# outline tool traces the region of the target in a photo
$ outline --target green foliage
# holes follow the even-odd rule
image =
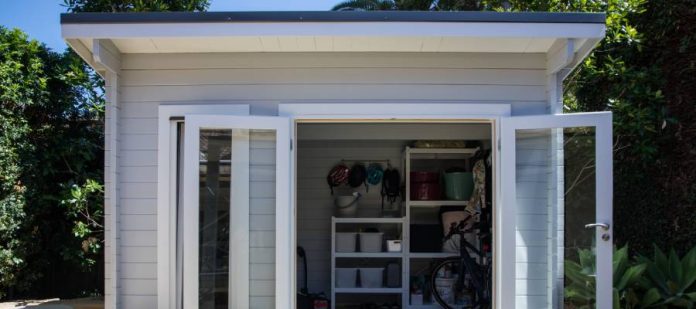
[[[642,279],[641,284],[644,289],[652,307],[666,308],[670,307],[693,308],[696,304],[696,247],[693,248],[680,260],[675,250],[671,250],[668,256],[655,245],[654,250],[653,260],[643,256],[638,257],[638,262],[647,265],[646,277]]]
[[[593,251],[588,249],[580,249],[578,252],[578,261],[568,260],[564,262],[564,272],[567,282],[564,291],[564,295],[566,303],[572,304],[574,308],[594,308],[596,283],[593,275],[596,269],[595,256]],[[639,283],[646,269],[646,263],[633,263],[629,260],[628,253],[628,246],[625,246],[619,250],[614,249],[613,261],[613,281],[614,309],[627,308],[642,308],[650,304],[640,297],[639,287]]]
[[[170,11],[205,11],[209,6],[209,0],[64,0],[64,4],[70,12],[78,13],[79,12],[147,12]]]
[[[98,182],[92,179],[87,179],[83,185],[74,184],[67,189],[68,193],[66,193],[67,199],[63,199],[60,203],[66,207],[68,216],[73,219],[74,224],[72,231],[75,237],[82,240],[82,251],[68,250],[66,254],[72,253],[77,254],[76,260],[85,266],[93,266],[96,262],[94,256],[98,254],[102,248],[104,237],[104,230],[102,221],[103,215],[103,186]]]
[[[680,259],[675,250],[671,250],[668,256],[655,245],[653,259],[643,256],[632,259],[628,258],[628,245],[618,250],[614,249],[613,264],[613,293],[614,309],[653,308],[693,308],[696,303],[696,246]],[[573,308],[594,308],[595,298],[595,278],[591,275],[595,274],[595,264],[594,251],[587,249],[580,249],[578,253],[578,260],[566,260],[564,264],[566,281],[564,292],[565,302]]]
[[[80,244],[81,240],[70,232],[73,227],[68,213],[60,205],[63,187],[73,183],[83,183],[88,179],[102,180],[103,103],[101,82],[78,56],[70,52],[56,54],[35,41],[30,41],[20,30],[10,30],[0,27],[0,256],[0,297],[20,293],[27,290],[40,278],[57,268],[71,268],[86,258],[96,259],[100,254],[94,251],[85,253]],[[92,208],[102,208],[102,202],[96,202]]]
[[[26,251],[20,239],[22,223],[27,215],[27,189],[23,174],[23,166],[32,160],[25,155],[35,150],[35,146],[25,142],[32,133],[29,119],[25,116],[25,112],[41,102],[46,93],[46,80],[43,74],[42,63],[39,57],[41,46],[36,42],[28,41],[26,35],[17,30],[10,30],[0,27],[0,218],[0,287],[0,297],[3,297],[3,288],[18,284],[17,271],[26,265]]]

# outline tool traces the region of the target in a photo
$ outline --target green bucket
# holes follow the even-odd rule
[[[452,200],[469,200],[473,191],[474,183],[473,178],[473,174],[470,172],[451,172],[449,173],[445,173],[445,192],[447,199]]]

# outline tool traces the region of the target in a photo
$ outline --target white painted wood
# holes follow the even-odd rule
[[[158,172],[156,189],[151,185],[144,188],[141,184],[129,184],[129,188],[124,196],[142,201],[152,201],[156,198],[157,206],[157,278],[157,309],[168,309],[176,306],[178,297],[176,290],[176,241],[176,212],[172,211],[177,206],[176,196],[177,140],[176,123],[170,120],[171,117],[182,117],[188,114],[206,114],[249,115],[249,105],[238,104],[240,105],[162,105],[158,106],[157,121],[159,136],[153,136],[150,145],[156,144]],[[144,152],[140,150],[127,150],[124,154],[129,152],[139,154]],[[157,196],[152,196],[150,192],[157,192]],[[131,145],[130,149],[135,148],[142,148]],[[130,135],[134,137],[142,135]],[[147,190],[149,186],[152,191]],[[131,140],[129,137],[124,140]],[[146,151],[147,154],[153,151]]]
[[[212,115],[186,115],[186,134],[188,142],[185,146],[184,181],[184,277],[193,278],[198,277],[198,231],[197,227],[198,217],[198,209],[197,205],[198,197],[198,152],[199,142],[197,138],[201,128],[246,129],[261,129],[274,130],[276,134],[276,155],[275,159],[276,171],[274,196],[276,205],[275,216],[276,242],[275,248],[249,248],[249,244],[238,244],[237,250],[249,250],[249,260],[261,263],[276,263],[275,280],[248,280],[248,272],[243,272],[240,279],[247,286],[250,296],[276,296],[276,307],[282,308],[290,296],[282,290],[287,290],[290,268],[283,258],[295,251],[288,247],[289,223],[290,219],[288,202],[289,188],[289,137],[288,132],[289,124],[286,119],[274,117],[243,117]],[[197,308],[198,283],[196,279],[184,282],[184,308]],[[254,199],[254,182],[249,185],[249,198]],[[246,302],[251,301],[249,297],[240,295],[236,302],[242,301]],[[248,238],[248,229],[239,233],[246,234]],[[250,222],[250,226],[254,227],[254,222]],[[268,260],[268,256],[276,258]],[[251,215],[250,220],[255,218]],[[248,160],[245,164],[249,165]]]
[[[113,47],[109,40],[103,39],[93,39],[92,51],[93,59],[95,66],[102,68],[102,70],[108,70],[109,72],[117,74],[120,73],[121,64],[120,57],[120,53],[117,48]]]
[[[230,189],[230,197],[229,260],[228,307],[242,309],[249,308],[249,249],[250,235],[249,228],[250,222],[249,218],[250,182],[250,143],[248,130],[232,130],[231,170]]]
[[[428,68],[330,68],[245,68],[223,69],[177,69],[155,70],[123,70],[124,86],[160,86],[193,85],[286,84],[327,84],[336,83],[338,77],[343,84],[464,84],[489,85],[502,85],[509,84],[543,86],[546,81],[542,70],[522,69],[515,70],[482,68],[478,69],[464,69],[450,68],[445,70]]]
[[[548,198],[545,194],[538,193],[526,194],[522,191],[536,188],[521,188],[525,183],[517,182],[515,165],[517,149],[517,130],[566,128],[575,127],[594,127],[596,136],[596,201],[595,210],[597,222],[612,224],[612,170],[612,154],[611,113],[602,112],[600,113],[588,113],[504,118],[502,122],[501,139],[503,147],[503,175],[504,205],[514,210],[517,197],[530,195]],[[611,287],[612,277],[612,242],[601,240],[601,235],[605,233],[611,235],[611,230],[605,231],[598,229],[596,233],[596,248],[597,270],[596,276],[597,288],[597,308],[610,308],[612,301]],[[515,308],[535,308],[535,306],[551,306],[550,302],[559,301],[542,292],[532,281],[517,280],[516,284],[508,282],[505,287],[512,290],[516,293],[506,293],[502,301],[512,304],[512,295],[514,295]],[[549,261],[549,250],[555,250],[553,242],[550,248],[546,245],[538,247],[526,243],[515,245],[515,263],[506,260],[503,266],[513,268],[525,264],[545,265],[549,267],[548,263],[554,264],[551,269],[555,269],[556,261]],[[532,216],[525,219],[525,215],[515,215],[511,218],[516,218],[517,229],[530,231],[546,220]],[[506,239],[507,244],[514,244],[516,239]],[[556,274],[541,280],[555,280]],[[558,232],[562,233],[563,228],[559,221]],[[507,274],[506,279],[514,279],[514,275]]]
[[[555,74],[560,70],[565,68],[569,66],[574,62],[575,58],[575,39],[558,39],[554,44],[549,51],[547,55],[547,59],[546,68],[547,74]]]
[[[379,39],[380,51],[423,51],[415,47],[423,45],[423,38],[446,38],[450,40],[461,38],[476,38],[480,44],[492,41],[489,52],[504,50],[506,46],[517,45],[522,52],[532,44],[520,44],[519,39],[533,40],[555,38],[600,38],[604,36],[605,26],[601,24],[592,24],[504,23],[471,22],[463,23],[421,22],[331,22],[329,27],[317,27],[315,23],[269,22],[239,22],[244,26],[230,27],[230,23],[155,23],[139,24],[133,23],[111,24],[61,24],[63,38],[117,38],[122,42],[131,39],[131,47],[137,40],[148,39],[154,40],[154,44],[142,44],[138,52],[156,51],[160,45],[167,52],[221,51],[244,51],[229,44],[225,44],[225,40],[236,40],[247,44],[234,44],[257,51],[277,51],[278,47],[283,51],[318,51],[316,44],[304,44],[299,41],[325,37],[333,41],[333,51],[351,50],[360,51],[369,48],[371,42]],[[279,46],[274,45],[264,49],[263,38],[278,39]],[[465,52],[478,44],[464,44],[454,51]],[[225,46],[224,50],[219,50],[219,45]],[[204,41],[210,44],[196,44]]]
[[[123,255],[119,249],[120,244],[119,225],[120,206],[119,199],[121,191],[118,185],[119,179],[119,153],[121,146],[118,139],[120,123],[119,124],[120,115],[119,78],[117,74],[109,71],[105,75],[105,96],[107,101],[105,115],[105,219],[105,229],[109,229],[105,236],[105,244],[108,248],[105,252],[105,257],[108,257],[105,268],[105,290],[108,295],[105,299],[105,308],[114,309],[119,307],[119,291],[120,281],[119,264],[121,260],[119,256]]]
[[[448,70],[455,69],[489,69],[520,70],[546,70],[546,55],[538,53],[418,53],[305,53],[198,53],[176,54],[124,54],[122,60],[122,67],[123,71],[132,70],[200,70],[212,69],[216,70],[229,69],[267,69],[276,68],[280,69],[337,68],[385,68],[440,69]]]

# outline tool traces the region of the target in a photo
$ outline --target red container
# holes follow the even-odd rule
[[[439,183],[413,183],[412,181],[410,191],[410,200],[437,200],[441,199],[441,189]]]
[[[411,172],[410,173],[410,180],[412,184],[415,183],[439,183],[439,179],[440,177],[439,173],[435,172],[415,171]]]

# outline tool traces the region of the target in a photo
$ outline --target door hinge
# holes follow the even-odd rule
[[[293,139],[290,139],[290,149],[292,152],[293,148]]]
[[[499,137],[497,140],[497,148],[499,152],[501,149],[501,141]]]

